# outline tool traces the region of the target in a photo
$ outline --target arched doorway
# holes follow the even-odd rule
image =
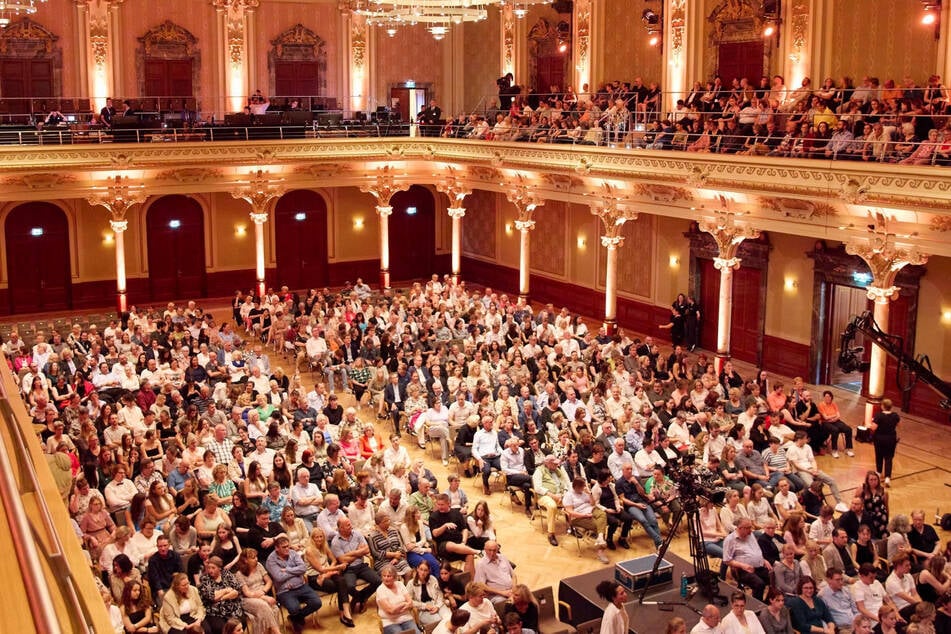
[[[203,211],[199,203],[192,198],[181,195],[171,195],[159,198],[149,207],[146,220],[149,275],[151,298],[160,300],[187,299],[206,296],[205,249]]]
[[[427,278],[434,272],[432,268],[435,249],[435,201],[431,192],[422,186],[414,185],[407,190],[396,193],[391,199],[393,212],[389,220],[390,269],[392,280],[404,280]]]
[[[277,285],[286,285],[292,289],[299,289],[327,285],[328,255],[327,238],[327,213],[326,204],[322,196],[310,190],[294,190],[282,196],[275,206],[275,233],[277,276]]]
[[[69,309],[71,305],[71,279],[69,230],[67,218],[60,208],[50,203],[42,202],[31,202],[19,206],[12,210],[6,218],[5,228],[10,305],[11,314]]]

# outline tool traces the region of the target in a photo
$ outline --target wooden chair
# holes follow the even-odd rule
[[[555,604],[553,588],[549,586],[544,588],[532,591],[538,604],[539,622],[539,631],[548,634],[572,634],[576,632],[575,628],[559,619],[555,612]],[[564,602],[558,601],[559,613],[567,614],[567,619],[571,620],[571,606]]]
[[[600,631],[602,619],[598,618],[579,624],[575,630],[580,634],[596,634]]]

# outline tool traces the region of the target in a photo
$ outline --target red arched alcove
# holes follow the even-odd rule
[[[311,190],[294,190],[281,197],[275,207],[275,236],[277,275],[276,286],[286,285],[294,290],[327,285],[328,271],[327,208],[323,197]]]
[[[207,288],[206,280],[203,211],[200,204],[195,199],[181,195],[171,195],[158,198],[148,209],[146,221],[150,292],[153,300],[191,299],[205,296]]]
[[[432,273],[435,251],[435,201],[432,193],[424,187],[415,184],[407,190],[394,194],[391,199],[393,212],[389,220],[389,239],[391,280],[408,280],[422,278],[428,279]]]
[[[12,313],[26,313],[67,309],[71,307],[71,274],[68,219],[60,208],[50,203],[42,202],[30,202],[18,206],[11,211],[5,220],[5,238],[7,254],[7,268],[9,284],[10,309]]]

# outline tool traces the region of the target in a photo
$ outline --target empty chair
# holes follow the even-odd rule
[[[544,588],[532,591],[538,603],[539,623],[539,632],[546,634],[573,634],[576,632],[575,628],[559,619],[555,611],[555,601],[552,587],[550,586]],[[569,619],[571,609],[569,605],[563,602],[559,602],[559,607],[566,612]]]

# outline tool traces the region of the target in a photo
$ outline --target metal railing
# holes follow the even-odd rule
[[[55,634],[62,632],[94,632],[95,618],[86,602],[81,599],[76,580],[42,489],[25,434],[32,432],[32,425],[27,421],[18,420],[10,399],[19,399],[18,394],[8,395],[7,387],[12,380],[8,368],[2,368],[3,379],[0,383],[0,422],[8,432],[12,448],[0,441],[0,493],[3,497],[7,523],[15,545],[14,555],[21,571],[22,580],[29,600],[29,606],[37,631]],[[51,592],[51,585],[57,589],[59,598],[67,613],[69,621],[64,623],[55,610],[56,603]],[[27,498],[34,502],[37,513],[30,514],[24,505]],[[47,574],[43,566],[44,561],[51,572]],[[41,538],[47,548],[39,548]]]

